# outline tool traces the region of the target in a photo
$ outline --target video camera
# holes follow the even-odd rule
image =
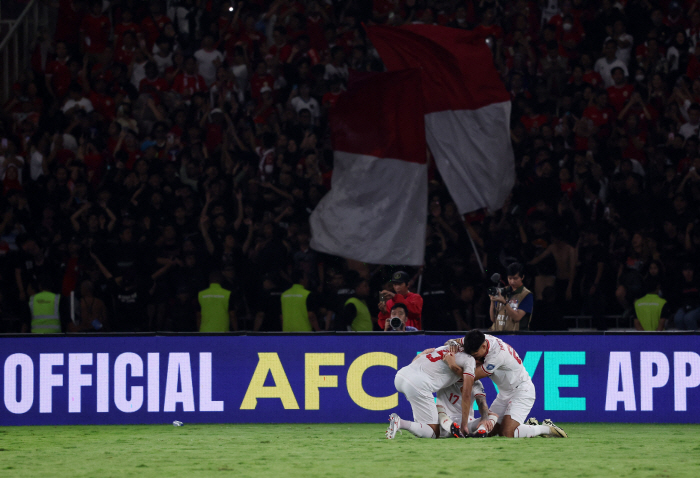
[[[507,287],[499,287],[500,282],[501,278],[500,274],[495,273],[491,276],[491,280],[496,286],[489,286],[487,289],[487,294],[490,296],[496,296],[501,295],[505,296],[509,288]]]

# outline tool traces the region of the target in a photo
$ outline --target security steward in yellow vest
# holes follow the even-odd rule
[[[663,331],[666,323],[666,318],[670,316],[670,309],[667,304],[667,301],[659,296],[660,283],[656,282],[648,286],[648,293],[644,296],[634,302],[635,315],[634,324],[636,330],[641,331]]]
[[[363,331],[373,331],[373,321],[369,310],[366,304],[366,300],[369,296],[370,292],[369,284],[365,279],[358,279],[354,286],[354,295],[345,301],[343,310],[339,319],[344,327],[342,330]]]
[[[532,292],[523,286],[524,272],[524,268],[522,264],[516,262],[509,265],[507,269],[508,279],[508,287],[504,295],[489,296],[491,300],[491,305],[489,309],[490,320],[494,323],[489,330],[494,332],[501,331],[506,331],[529,330],[534,303]]]
[[[294,284],[291,288],[283,292],[281,296],[281,310],[282,330],[286,332],[301,332],[320,331],[316,311],[316,301],[313,295],[307,288],[308,282],[305,276],[300,273],[295,273],[293,278]]]
[[[39,292],[31,296],[28,303],[30,311],[31,317],[30,329],[32,333],[37,334],[60,333],[64,332],[69,313],[65,311],[67,302],[61,300],[61,296],[50,291],[46,285],[48,278],[39,278]]]
[[[235,312],[235,304],[230,291],[223,288],[221,285],[223,281],[223,274],[219,271],[214,271],[209,275],[210,287],[198,292],[198,300],[199,310],[197,312],[197,324],[199,332],[225,332],[238,330],[237,319]]]

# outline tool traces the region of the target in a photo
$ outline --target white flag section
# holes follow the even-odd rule
[[[509,135],[509,121],[512,104],[508,101],[489,105],[476,110],[450,110],[425,114],[426,138],[442,178],[461,213],[471,212],[487,206],[492,211],[498,210],[511,192],[515,178],[512,147]],[[508,136],[501,133],[508,131]]]
[[[395,159],[375,157],[336,151],[331,190],[321,201],[310,217],[312,234],[311,247],[315,250],[374,264],[389,264],[422,265],[424,256],[427,209],[427,166]]]
[[[473,32],[432,25],[408,25],[401,27],[371,26],[366,28],[369,37],[389,71],[419,68],[423,71],[422,81],[425,106],[425,120],[427,140],[441,176],[458,208],[462,214],[486,207],[492,210],[500,208],[510,192],[515,181],[515,166],[510,134],[510,97],[493,64],[491,53],[483,38]]]
[[[363,80],[352,83],[349,90],[340,97],[331,114],[331,126],[334,151],[334,167],[330,190],[315,209],[310,218],[312,238],[311,247],[318,251],[369,263],[382,264],[422,265],[424,257],[428,191],[425,132],[420,72],[416,69],[376,74]]]

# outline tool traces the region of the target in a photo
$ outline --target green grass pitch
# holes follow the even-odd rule
[[[178,428],[169,425],[124,426],[0,427],[0,477],[177,477],[181,476],[294,477],[391,477],[473,476],[470,471],[486,476],[521,477],[694,477],[700,477],[700,425],[560,424],[570,434],[571,439],[443,439],[439,440],[417,439],[405,431],[392,441],[384,438],[385,424],[186,425]]]

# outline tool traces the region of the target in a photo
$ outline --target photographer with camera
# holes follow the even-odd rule
[[[506,331],[529,330],[529,326],[534,303],[532,292],[523,286],[524,271],[522,263],[514,262],[507,267],[508,287],[489,287],[487,291],[491,301],[491,305],[489,309],[489,315],[493,324],[489,331]],[[501,279],[499,275],[495,274],[492,278],[496,283]]]
[[[384,290],[380,292],[380,296],[378,320],[378,325],[382,330],[387,330],[386,321],[390,316],[390,312],[393,308],[395,304],[405,304],[407,314],[406,325],[414,327],[418,330],[422,330],[421,321],[421,317],[423,305],[423,299],[419,294],[413,293],[408,290],[409,275],[403,271],[398,271],[393,274],[391,279],[393,291]]]
[[[390,311],[390,317],[385,322],[384,331],[409,331],[407,332],[417,331],[418,329],[407,324],[408,316],[408,309],[406,305],[402,303],[398,303],[393,305]]]

